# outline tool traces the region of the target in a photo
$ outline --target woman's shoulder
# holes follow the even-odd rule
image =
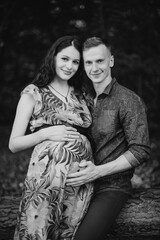
[[[33,99],[37,101],[38,99],[38,101],[41,100],[41,96],[39,88],[35,85],[34,84],[30,84],[28,85],[22,90],[21,95],[26,94],[30,95],[34,98]]]
[[[39,93],[39,88],[35,85],[34,84],[30,84],[28,85],[23,89],[21,93],[24,94],[22,93],[34,94],[37,90]]]

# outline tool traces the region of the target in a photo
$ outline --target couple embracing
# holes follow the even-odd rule
[[[111,227],[131,193],[131,180],[135,168],[148,159],[150,154],[150,149],[146,109],[142,99],[133,92],[119,84],[116,79],[112,77],[111,70],[114,65],[114,58],[110,46],[100,38],[96,37],[89,38],[82,44],[74,36],[65,36],[57,40],[50,48],[33,82],[24,88],[19,101],[9,143],[9,147],[12,152],[16,152],[34,147],[30,160],[27,174],[24,185],[24,191],[18,213],[14,240],[26,239],[39,240],[104,240]],[[28,124],[31,132],[26,134]]]

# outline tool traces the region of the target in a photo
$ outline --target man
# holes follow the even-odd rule
[[[85,41],[83,48],[83,52],[84,66],[87,77],[91,80],[96,94],[94,97],[93,122],[91,129],[92,136],[96,147],[94,154],[95,163],[83,161],[80,165],[81,171],[74,173],[68,175],[67,185],[78,186],[87,182],[94,181],[95,189],[94,195],[87,213],[84,219],[75,235],[75,240],[104,240],[112,225],[127,200],[131,190],[131,180],[135,168],[148,159],[150,154],[150,149],[147,120],[145,107],[143,101],[135,93],[119,84],[111,75],[111,69],[114,65],[114,58],[109,47],[99,38],[93,37]]]

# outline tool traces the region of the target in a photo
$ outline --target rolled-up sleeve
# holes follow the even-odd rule
[[[124,154],[124,155],[129,162],[133,167],[135,167],[141,164],[149,159],[150,155],[151,148],[150,147],[149,135],[147,117],[146,111],[146,107],[144,103],[140,97],[135,94],[132,94],[125,99],[123,99],[123,104],[122,104],[120,116],[121,116],[121,122],[122,122],[125,135],[128,145],[128,149]]]

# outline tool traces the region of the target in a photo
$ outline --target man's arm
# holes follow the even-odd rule
[[[67,184],[75,186],[81,185],[85,183],[90,182],[98,178],[109,175],[128,170],[128,169],[136,167],[148,159],[150,155],[150,147],[148,129],[147,119],[145,105],[137,95],[134,94],[127,96],[127,100],[122,103],[120,114],[120,119],[125,135],[126,139],[128,143],[128,150],[123,154],[113,161],[101,165],[95,166],[92,162],[82,161],[79,166],[84,168],[80,172],[69,174],[68,177]]]
[[[120,112],[120,121],[122,125],[125,135],[126,140],[128,144],[128,149],[124,154],[124,155],[129,162],[132,166],[132,167],[136,167],[138,166],[149,159],[151,150],[150,145],[149,135],[148,124],[147,120],[146,107],[144,103],[141,98],[137,95],[133,93],[132,94],[128,94],[121,103]]]
[[[132,166],[129,162],[125,157],[126,156],[122,155],[115,160],[108,163],[96,166],[95,164],[90,161],[87,161],[83,160],[79,165],[81,169],[79,172],[69,174],[67,180],[67,185],[77,186],[93,181],[98,178],[109,175],[114,174],[118,172],[124,171],[130,169]]]

